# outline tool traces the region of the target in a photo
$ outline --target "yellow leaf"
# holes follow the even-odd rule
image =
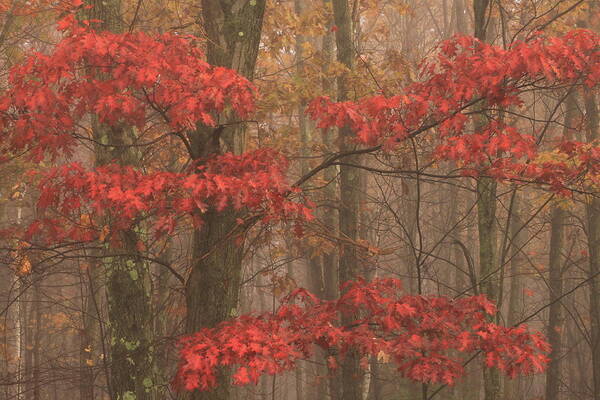
[[[100,241],[104,241],[108,235],[109,233],[109,229],[108,225],[104,225],[106,226],[103,226],[101,233],[100,231],[99,239]]]
[[[91,224],[91,218],[89,214],[85,213],[80,216],[80,224],[86,226],[92,225]]]
[[[384,363],[388,363],[390,359],[390,358],[389,354],[388,354],[383,351],[379,351],[379,352],[377,355],[377,360],[380,362]]]
[[[28,275],[31,273],[32,267],[31,263],[28,257],[26,255],[22,257],[17,273],[19,276],[23,276]]]

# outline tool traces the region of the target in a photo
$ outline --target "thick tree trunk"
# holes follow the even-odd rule
[[[338,270],[339,264],[337,255],[332,251],[322,255],[323,282],[324,298],[328,300],[332,300],[338,298],[339,281]],[[337,181],[335,180],[338,170],[334,167],[329,167],[324,173],[326,182],[330,182],[324,192],[325,200],[332,204],[336,203],[336,196],[338,192]],[[323,52],[324,56],[327,61],[325,69],[329,68],[329,63],[333,62],[335,57],[334,50],[335,35],[330,32],[323,39]],[[333,231],[339,226],[338,208],[331,206],[323,213],[322,218],[324,225]],[[331,138],[331,133],[324,129],[321,136],[323,144],[328,149],[333,151],[333,144]],[[325,78],[323,81],[323,86],[324,92],[333,95],[335,87],[332,80]],[[331,0],[324,0],[325,4],[331,4]]]
[[[10,321],[10,317],[14,307],[10,307],[12,276],[12,270],[3,267],[0,271],[0,306],[3,310],[7,310],[1,317],[0,322],[4,327],[1,334],[0,339],[0,399],[4,400],[11,397],[12,367],[12,363],[14,347],[9,334],[12,328]],[[2,217],[5,218],[3,212]]]
[[[21,327],[23,333],[22,337],[23,341],[22,347],[23,361],[24,366],[22,378],[24,382],[24,397],[23,395],[24,400],[32,400],[33,396],[33,313],[34,309],[33,298],[33,294],[31,289],[33,276],[29,275],[22,278],[22,285],[27,288],[27,293],[24,299],[25,303],[23,306],[22,323]]]
[[[152,400],[155,387],[154,368],[154,357],[152,347],[152,329],[151,300],[149,287],[148,264],[142,258],[137,248],[142,231],[141,227],[135,227],[119,234],[120,247],[106,246],[103,261],[107,273],[106,284],[106,292],[108,305],[110,364],[110,384],[112,399],[117,400]],[[110,139],[117,139],[118,134],[113,131]],[[123,255],[113,256],[115,252]],[[126,161],[122,158],[118,161]]]
[[[123,247],[119,250],[124,251],[132,255],[115,257],[104,262],[108,270],[107,286],[108,308],[108,315],[110,323],[111,382],[112,394],[114,400],[135,399],[151,399],[154,386],[151,321],[151,312],[149,290],[147,286],[147,264],[136,255],[135,246],[139,236],[134,232],[127,232],[122,235]]]
[[[21,400],[24,398],[23,394],[25,390],[23,382],[24,378],[24,370],[23,366],[25,342],[24,340],[25,336],[24,331],[24,316],[26,312],[25,301],[26,292],[24,289],[24,284],[22,279],[15,275],[15,285],[18,298],[16,301],[15,320],[15,341],[16,345],[15,350],[15,354],[17,358],[15,369],[16,391],[17,392],[15,396],[16,400]]]
[[[296,396],[298,400],[306,398],[318,400],[327,398],[327,380],[320,378],[327,374],[323,353],[317,348],[314,364],[308,363],[301,364],[297,373],[297,392]],[[324,264],[324,254],[314,254],[313,249],[307,247],[306,252],[307,282],[309,290],[321,298],[325,297],[325,279],[324,272],[330,269],[336,270],[333,264],[328,265]],[[308,161],[313,143],[314,124],[308,119],[305,112],[307,104],[305,99],[300,99],[297,107],[298,125],[302,146],[302,156],[306,157],[301,165],[301,175],[307,174],[311,166]],[[305,56],[304,47],[308,40],[303,34],[297,34],[295,50],[296,62],[296,73],[299,80],[310,79],[306,76],[304,60]],[[294,0],[294,6],[297,17],[301,18],[308,4],[302,0]],[[332,214],[332,209],[324,213],[318,213],[321,221],[324,215]],[[328,41],[327,36],[332,36],[327,34],[323,42]],[[326,196],[331,190],[325,189]]]
[[[110,328],[109,332],[110,366],[110,395],[113,400],[144,400],[153,398],[154,387],[152,341],[151,302],[148,284],[148,266],[137,249],[143,228],[137,225],[122,233],[118,233],[120,246],[112,246],[105,243],[102,261],[107,272],[106,290]],[[93,117],[92,128],[97,145],[95,151],[97,167],[113,162],[123,165],[136,165],[140,159],[135,147],[130,146],[135,140],[135,130],[131,127],[109,127],[101,124]],[[103,21],[100,28],[117,32],[123,32],[120,0],[92,1],[88,17]],[[100,223],[110,226],[110,217]]]
[[[468,29],[467,28],[467,24],[465,12],[467,11],[465,5],[464,0],[454,0],[453,5],[453,16],[455,20],[455,33],[462,34],[467,33]]]
[[[586,228],[589,263],[589,276],[591,280],[589,288],[589,310],[590,324],[589,339],[592,363],[592,393],[594,400],[600,400],[600,275],[600,199],[595,195],[589,195],[585,203],[586,219]],[[587,142],[594,143],[600,139],[600,115],[595,92],[585,87],[583,93]],[[578,23],[583,28],[598,30],[597,19],[593,17],[600,11],[600,2],[596,0],[588,0],[589,11],[582,16]]]
[[[106,289],[110,327],[109,343],[111,364],[110,373],[110,384],[112,399],[117,400],[133,399],[138,400],[152,399],[155,387],[152,347],[152,321],[148,263],[142,258],[138,248],[138,243],[141,239],[143,228],[138,225],[118,234],[120,246],[112,246],[105,243],[103,262],[107,272]],[[103,165],[112,161],[125,165],[136,165],[138,157],[133,147],[127,147],[135,141],[133,128],[109,128],[94,122],[93,129],[97,142],[108,144],[107,146],[98,146],[96,150],[96,165]],[[110,216],[103,222],[110,227]]]
[[[238,232],[239,226],[236,221],[240,214],[231,210],[220,212],[210,210],[201,216],[203,222],[202,226],[194,231],[192,245],[192,258],[193,266],[185,287],[185,294],[187,310],[186,325],[187,332],[192,333],[204,327],[213,326],[230,317],[236,312],[240,287],[243,249]],[[207,59],[209,63],[233,69],[249,79],[253,78],[261,32],[266,0],[247,1],[243,0],[201,0],[203,27],[207,37]],[[233,125],[218,131],[209,127],[201,126],[189,136],[192,147],[191,158],[196,159],[229,151],[240,153],[244,151],[245,143],[243,125]],[[227,373],[223,370],[219,387],[212,392],[198,392],[188,395],[194,399],[226,400],[230,398],[230,393]],[[220,140],[217,144],[212,138],[220,132]],[[232,118],[225,117],[224,123],[234,122]]]

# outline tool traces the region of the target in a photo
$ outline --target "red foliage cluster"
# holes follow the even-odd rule
[[[189,173],[175,173],[162,171],[151,173],[144,173],[130,166],[108,165],[89,170],[76,163],[54,168],[44,173],[40,185],[41,191],[38,203],[41,211],[47,210],[60,213],[60,218],[47,218],[36,221],[29,231],[29,236],[45,230],[46,236],[54,241],[71,240],[84,241],[97,239],[103,227],[85,226],[75,217],[87,214],[111,217],[111,233],[130,228],[137,218],[150,214],[154,217],[156,234],[171,233],[179,217],[187,215],[193,217],[196,224],[202,224],[201,216],[210,208],[221,211],[230,206],[236,209],[246,208],[260,213],[264,221],[276,218],[311,218],[310,212],[304,205],[288,200],[287,196],[291,189],[285,182],[285,173],[288,161],[278,153],[268,149],[263,149],[237,156],[230,153],[208,159]],[[70,216],[75,223],[65,224],[64,216]]]
[[[548,360],[545,353],[549,352],[549,346],[539,333],[529,333],[525,326],[513,328],[502,327],[488,321],[488,317],[496,313],[495,306],[482,295],[452,300],[442,297],[403,295],[397,279],[379,279],[372,282],[361,280],[345,283],[342,298],[334,301],[323,301],[301,288],[286,297],[276,312],[253,316],[243,316],[210,329],[206,328],[182,340],[181,347],[182,360],[176,380],[177,384],[188,390],[198,389],[207,390],[216,385],[216,369],[220,366],[237,366],[233,381],[238,384],[256,383],[262,374],[276,374],[293,368],[298,360],[309,358],[318,345],[330,355],[328,362],[331,368],[350,350],[356,351],[367,361],[369,356],[384,356],[393,361],[404,376],[419,382],[452,384],[465,373],[462,364],[466,354],[480,351],[484,354],[487,367],[496,367],[511,376],[543,370]],[[340,324],[341,315],[359,316],[349,325]]]
[[[447,139],[447,144],[437,147],[437,157],[444,159],[461,161],[464,165],[475,165],[479,166],[489,163],[491,159],[497,159],[506,155],[511,156],[515,159],[521,159],[524,157],[528,159],[534,158],[536,154],[536,148],[535,139],[530,135],[523,135],[513,127],[496,121],[492,121],[481,129],[481,132],[468,135],[452,136]]]
[[[170,34],[152,35],[141,32],[119,34],[108,32],[98,32],[76,24],[71,14],[64,25],[71,31],[60,41],[49,55],[36,53],[10,71],[9,90],[0,96],[0,126],[8,137],[6,143],[12,151],[29,148],[36,159],[41,159],[45,153],[68,152],[74,143],[74,135],[81,121],[93,114],[102,122],[112,126],[127,125],[136,126],[141,130],[160,123],[166,131],[181,131],[194,128],[196,124],[216,125],[215,116],[229,106],[243,118],[254,109],[255,88],[245,79],[230,69],[208,65],[201,51],[194,44],[195,37]]]
[[[36,161],[48,154],[54,156],[71,153],[77,137],[93,115],[102,123],[118,130],[134,125],[142,134],[193,134],[197,124],[216,126],[219,113],[230,110],[243,118],[254,109],[255,88],[235,71],[209,65],[195,43],[197,38],[172,34],[152,35],[140,32],[120,34],[96,31],[80,24],[69,14],[59,25],[68,32],[49,55],[36,53],[11,70],[8,90],[0,96],[0,127],[5,136],[4,150],[11,153],[27,150]],[[81,224],[77,216],[91,213],[112,216],[111,231],[129,228],[139,217],[153,216],[157,233],[172,231],[177,218],[183,215],[192,215],[196,224],[201,224],[201,214],[212,208],[221,212],[227,205],[238,209],[245,207],[262,213],[265,219],[293,216],[310,217],[306,207],[287,199],[291,189],[284,181],[288,164],[284,157],[273,150],[263,149],[237,156],[231,154],[215,155],[204,160],[195,160],[196,166],[183,173],[158,172],[146,173],[131,166],[107,165],[88,171],[78,162],[41,172],[39,208],[57,211],[63,215],[47,215],[29,227],[29,235],[44,232],[49,240],[94,240],[101,234],[101,228]]]
[[[390,97],[380,96],[369,97],[356,102],[335,103],[327,98],[318,98],[310,104],[308,111],[321,128],[350,125],[362,143],[370,145],[381,144],[390,149],[407,138],[416,136],[429,129],[436,128],[443,143],[436,150],[436,158],[456,160],[475,171],[504,179],[514,177],[517,170],[525,179],[545,179],[557,189],[569,182],[568,177],[581,176],[562,163],[532,164],[540,150],[533,136],[519,132],[517,128],[500,121],[493,121],[471,135],[467,133],[467,123],[473,118],[478,118],[470,107],[479,103],[490,109],[522,105],[521,92],[532,85],[538,88],[582,84],[592,88],[600,83],[600,35],[587,30],[577,30],[557,38],[538,37],[528,42],[515,43],[508,51],[463,35],[443,43],[434,61],[425,64],[422,69],[423,81],[411,85],[401,94]],[[597,148],[588,148],[587,154],[573,161],[584,161],[574,169],[580,172],[588,172],[582,168],[600,161]],[[581,150],[585,149],[582,144],[574,144]]]

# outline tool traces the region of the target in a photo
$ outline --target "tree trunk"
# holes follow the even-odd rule
[[[361,180],[360,171],[353,167],[342,165],[340,169],[340,194],[339,227],[343,242],[340,246],[339,267],[339,282],[344,282],[355,279],[360,273],[357,250],[354,244],[358,238],[360,195]],[[333,0],[334,21],[337,28],[335,33],[337,49],[337,61],[350,71],[354,70],[354,54],[352,38],[353,31],[350,7],[347,0]],[[358,354],[350,351],[341,365],[341,398],[345,400],[362,400],[362,387],[363,373],[359,364],[360,358]],[[353,146],[352,140],[354,135],[349,126],[344,126],[339,131],[341,151],[351,150]],[[345,101],[350,99],[350,87],[345,76],[339,76],[337,82],[338,101]],[[356,156],[345,157],[345,162],[356,165],[361,163],[360,157]],[[347,316],[342,316],[342,324],[347,325],[351,324],[357,316]]]
[[[336,202],[339,197],[337,177],[338,171],[336,166],[327,168],[323,173],[325,181],[329,183],[323,191],[324,210],[318,210],[318,215],[324,226],[332,232],[336,232],[339,228],[339,209]],[[327,300],[334,300],[339,297],[339,255],[334,251],[325,251],[320,256],[318,269],[322,297]],[[335,80],[328,78],[327,73],[328,69],[335,60],[335,36],[331,29],[334,25],[334,21],[330,20],[328,26],[328,32],[323,36],[322,49],[324,61],[323,72],[325,77],[321,83],[325,94],[335,97],[336,86]],[[317,395],[316,399],[325,399],[340,400],[341,390],[339,369],[330,369],[325,361],[328,355],[324,352],[320,355],[325,365],[323,371],[326,375],[327,391],[321,390]],[[323,145],[329,153],[336,150],[332,138],[334,133],[326,129],[322,129],[320,137]],[[332,7],[331,0],[322,0],[327,8]]]
[[[338,258],[334,251],[322,255],[323,282],[324,298],[328,300],[333,300],[338,297],[339,281],[338,271],[339,265]],[[325,200],[335,205],[336,195],[338,191],[337,183],[335,179],[338,171],[335,167],[329,167],[324,173],[326,182],[331,182],[326,188],[324,192]],[[323,37],[323,50],[324,56],[327,60],[325,67],[326,70],[334,60],[334,46],[335,38],[333,33],[330,32]],[[323,213],[322,217],[324,225],[333,231],[339,226],[338,208],[331,206]],[[333,151],[333,144],[331,138],[331,133],[324,129],[322,132],[322,141],[328,150]],[[323,85],[324,92],[332,95],[335,88],[331,80],[324,78]],[[331,4],[331,0],[324,0],[325,4]]]
[[[148,284],[148,266],[137,249],[143,228],[136,226],[118,234],[119,246],[112,246],[105,242],[102,261],[107,272],[106,292],[110,325],[109,345],[110,351],[110,395],[113,400],[144,400],[153,398],[154,380],[153,355],[151,350],[152,340],[151,302]],[[130,146],[135,140],[135,131],[133,127],[121,126],[109,127],[99,123],[97,118],[92,118],[92,131],[97,144],[95,149],[96,167],[114,162],[123,165],[135,166],[139,160],[139,155],[135,148]],[[104,0],[92,2],[88,17],[103,21],[100,28],[117,32],[123,32],[120,0]],[[110,217],[107,217],[101,224],[111,226]],[[120,255],[113,256],[114,252]]]
[[[487,31],[488,19],[491,7],[490,0],[473,0],[474,20],[474,36],[482,41],[487,41]]]
[[[560,372],[562,339],[562,305],[559,299],[563,292],[562,261],[562,254],[564,237],[565,211],[559,206],[554,206],[551,211],[551,230],[549,264],[549,290],[550,294],[549,303],[550,303],[548,328],[547,333],[548,341],[552,348],[550,355],[549,354],[550,362],[546,374],[546,400],[558,400],[561,376]]]
[[[495,224],[496,214],[496,199],[497,183],[491,178],[479,178],[477,184],[477,195],[479,242],[480,270],[480,279],[481,293],[486,295],[491,301],[497,301],[499,292],[498,271],[495,271],[495,256],[496,234]],[[486,41],[487,37],[486,32],[488,17],[491,5],[489,0],[473,0],[474,18],[474,36],[482,41]],[[487,368],[483,370],[485,400],[498,400],[500,396],[500,379],[498,371]],[[482,121],[478,121],[475,127],[476,131],[483,125]]]
[[[33,290],[32,317],[31,316],[32,326],[31,328],[33,337],[32,344],[32,400],[41,400],[42,388],[40,373],[41,375],[41,346],[42,324],[42,314],[40,292],[41,291],[40,286],[42,277],[39,273],[34,276]]]
[[[185,294],[187,310],[186,323],[186,332],[193,333],[204,327],[211,327],[228,318],[236,311],[240,287],[243,251],[236,221],[240,214],[230,209],[222,212],[211,210],[201,216],[203,225],[193,232],[192,249],[192,258],[193,266],[185,287]],[[202,0],[202,11],[203,27],[207,37],[207,61],[211,64],[233,69],[250,80],[253,78],[261,32],[266,0],[247,1],[243,0]],[[245,147],[244,130],[241,125],[232,125],[218,131],[211,127],[199,126],[189,137],[192,148],[191,157],[196,160],[206,156],[214,155],[227,151],[242,153]],[[222,370],[219,387],[210,392],[196,392],[189,395],[193,400],[223,400],[231,398],[228,382],[229,374]],[[212,139],[219,131],[221,140],[218,144]],[[233,122],[232,118],[225,117],[224,123]]]
[[[24,337],[25,337],[24,330],[24,316],[26,312],[25,301],[26,292],[23,281],[22,279],[15,275],[15,280],[16,294],[19,298],[16,300],[15,321],[15,336],[16,348],[15,354],[17,358],[15,367],[16,393],[15,400],[23,400],[24,387],[23,383],[24,377],[23,369],[24,351],[25,346]]]
[[[563,303],[557,300],[563,295],[563,264],[562,255],[564,244],[564,234],[566,219],[566,212],[558,205],[554,205],[551,211],[551,231],[549,261],[549,319],[547,333],[548,341],[552,349],[549,356],[550,360],[546,374],[546,400],[559,400],[560,396],[561,369],[562,347],[564,333],[563,318]],[[572,127],[577,110],[574,94],[569,94],[565,101],[565,115],[563,135],[563,139],[572,140]]]
[[[368,390],[367,400],[383,400],[383,396],[382,385],[379,381],[381,378],[380,374],[381,370],[379,362],[377,357],[371,357],[370,364],[370,375]]]
[[[591,324],[590,335],[593,377],[593,389],[594,399],[600,399],[600,275],[600,232],[600,198],[591,195],[586,204],[588,249],[589,257],[589,272],[591,280],[590,287],[590,316]],[[599,122],[600,124],[599,113],[597,103],[594,93],[585,89],[584,95],[587,129],[587,141],[591,143],[599,139]]]
[[[154,323],[155,352],[156,362],[155,368],[158,388],[156,390],[157,400],[167,398],[168,392],[169,378],[167,374],[171,367],[169,364],[169,348],[170,344],[166,339],[169,335],[169,328],[173,322],[171,316],[171,311],[169,307],[169,302],[173,300],[169,298],[172,283],[171,281],[172,273],[163,265],[156,264],[155,267],[155,279],[153,283],[154,291],[153,307]],[[168,265],[172,261],[173,257],[172,251],[174,246],[172,238],[168,238],[162,253],[160,255],[160,260]]]
[[[123,243],[122,247],[118,249],[109,249],[108,253],[115,250],[126,252],[128,256],[105,257],[105,265],[108,270],[107,284],[108,314],[110,325],[110,338],[111,374],[110,378],[113,400],[134,400],[151,399],[154,386],[154,375],[152,347],[152,326],[149,290],[147,286],[148,278],[148,267],[136,250],[136,244],[139,239],[136,231],[124,232],[121,236]]]
[[[516,324],[523,316],[523,283],[524,277],[521,273],[524,264],[526,260],[523,256],[524,247],[526,243],[526,233],[524,229],[524,225],[522,203],[522,196],[516,187],[515,190],[511,211],[509,232],[510,242],[510,283],[507,320],[507,325],[512,326]],[[505,384],[504,395],[506,399],[518,399],[521,379],[521,377],[510,378],[506,377],[504,380]]]
[[[96,264],[92,265],[87,264],[78,266],[82,274],[81,281],[84,288],[82,291],[84,296],[82,322],[82,326],[80,348],[80,369],[79,374],[80,384],[80,395],[81,399],[95,399],[94,386],[95,382],[94,371],[95,356],[97,354],[99,320],[101,317],[98,313],[100,279],[101,266]]]
[[[0,306],[6,312],[1,316],[0,323],[3,327],[0,338],[0,399],[5,400],[11,397],[10,391],[11,389],[12,376],[11,375],[14,346],[10,337],[9,333],[12,329],[10,321],[14,307],[10,307],[12,276],[12,271],[8,268],[2,268],[0,271]],[[7,221],[4,212],[1,213],[3,221]],[[5,207],[0,206],[0,210]]]
[[[27,292],[24,298],[25,304],[23,304],[22,325],[21,327],[23,331],[22,340],[23,338],[22,352],[24,359],[24,366],[22,378],[24,382],[24,400],[31,400],[33,397],[33,324],[34,307],[33,300],[33,294],[31,288],[34,277],[29,275],[22,278],[22,285],[27,288]]]
[[[495,269],[495,255],[496,233],[495,223],[496,207],[496,194],[497,184],[493,179],[487,178],[480,178],[477,183],[477,194],[479,245],[480,275],[480,289],[481,293],[486,295],[490,300],[495,302],[498,298],[499,290],[498,273]],[[485,400],[499,400],[500,384],[499,373],[495,370],[486,368],[483,370],[484,378],[484,384]]]

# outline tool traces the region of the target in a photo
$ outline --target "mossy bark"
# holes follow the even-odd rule
[[[153,326],[151,300],[149,284],[149,266],[138,249],[138,242],[143,241],[144,226],[134,225],[127,230],[110,234],[118,235],[114,244],[109,244],[110,238],[105,239],[102,261],[106,274],[106,292],[108,307],[110,363],[110,387],[112,400],[147,400],[154,399],[155,385],[153,350]],[[136,165],[140,157],[131,145],[135,139],[134,130],[128,127],[110,128],[95,122],[93,129],[98,145],[96,149],[96,162],[98,166],[113,162],[123,165]],[[101,222],[110,227],[112,217],[108,216]]]
[[[106,292],[109,324],[108,347],[110,351],[110,366],[109,389],[112,400],[147,400],[154,399],[155,382],[153,363],[151,301],[149,287],[148,264],[144,260],[138,248],[138,242],[142,239],[144,227],[135,224],[124,232],[108,233],[117,237],[108,237],[103,245],[102,258],[102,266],[106,271]],[[108,126],[101,123],[94,117],[91,122],[95,143],[95,165],[100,166],[112,163],[135,166],[140,163],[140,154],[133,145],[136,140],[136,133],[134,128],[127,126]],[[121,9],[121,2],[117,0],[95,0],[90,2],[91,7],[85,17],[102,21],[99,28],[119,33],[124,31]],[[109,214],[100,223],[110,227],[112,218]]]

